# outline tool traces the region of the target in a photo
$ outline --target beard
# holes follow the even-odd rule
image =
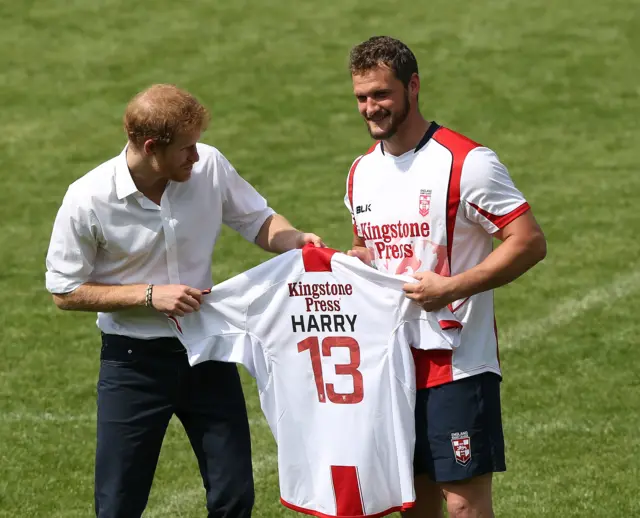
[[[185,182],[190,179],[192,172],[193,166],[189,167],[182,167],[173,169],[169,176],[170,180],[176,182],[181,183]]]
[[[390,112],[386,110],[383,111],[383,117],[390,117],[390,124],[388,129],[384,130],[380,129],[376,131],[372,130],[371,126],[368,122],[372,119],[364,119],[371,137],[377,140],[387,140],[393,137],[397,132],[399,128],[407,118],[411,107],[408,92],[405,91],[405,99],[402,111],[395,113]]]

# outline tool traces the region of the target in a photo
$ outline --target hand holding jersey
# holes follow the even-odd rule
[[[454,302],[455,297],[451,295],[449,278],[442,276],[430,271],[423,271],[412,275],[418,282],[404,284],[403,289],[407,297],[417,303],[426,311],[435,311],[443,308]]]
[[[358,258],[365,264],[373,267],[375,266],[373,262],[373,257],[371,253],[367,248],[363,247],[355,247],[348,251],[347,250],[347,255]]]
[[[308,244],[312,244],[313,246],[322,248],[327,246],[323,242],[322,238],[312,233],[302,233],[300,237],[296,248],[301,248]]]
[[[156,310],[169,315],[182,316],[187,313],[199,310],[202,299],[203,291],[183,285],[173,284],[157,285],[149,287],[149,304]]]

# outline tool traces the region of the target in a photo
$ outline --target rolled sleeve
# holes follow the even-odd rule
[[[221,156],[219,165],[224,181],[225,188],[222,217],[223,223],[240,233],[247,241],[254,242],[263,224],[275,211],[268,206],[266,200],[246,181],[242,178],[225,158]]]
[[[57,214],[54,224],[46,260],[46,288],[50,293],[59,294],[71,292],[84,283],[88,281],[93,271],[98,246],[97,235],[98,223],[91,211],[81,206],[68,191]]]

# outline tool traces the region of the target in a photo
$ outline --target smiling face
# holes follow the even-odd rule
[[[150,158],[149,162],[157,177],[176,182],[186,182],[191,176],[191,170],[196,162],[200,159],[196,145],[200,137],[201,131],[192,131],[192,132],[176,135],[169,145],[159,145],[151,140],[146,141],[144,146],[145,154]]]
[[[188,133],[176,135],[172,142],[166,146],[158,148],[154,155],[157,170],[160,176],[176,182],[184,182],[190,178],[193,166],[199,159],[196,146],[201,134],[200,130]]]
[[[353,88],[358,105],[358,110],[364,119],[370,134],[375,140],[386,140],[392,138],[398,131],[406,120],[412,108],[412,93],[418,80],[416,76],[411,78],[407,87],[398,79],[390,68],[382,65],[359,73],[352,74]]]
[[[124,124],[130,145],[143,157],[145,170],[158,180],[168,180],[183,182],[189,179],[193,165],[199,160],[196,144],[209,121],[208,111],[192,94],[173,85],[165,84],[156,84],[137,94],[129,103],[125,112]]]

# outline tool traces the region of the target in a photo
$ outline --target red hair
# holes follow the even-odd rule
[[[209,114],[207,110],[192,94],[173,85],[165,84],[155,84],[139,93],[128,103],[124,117],[124,128],[130,142],[135,146],[139,148],[143,146],[145,141],[150,139],[162,146],[168,146],[178,134],[182,134],[205,130],[209,121]]]

